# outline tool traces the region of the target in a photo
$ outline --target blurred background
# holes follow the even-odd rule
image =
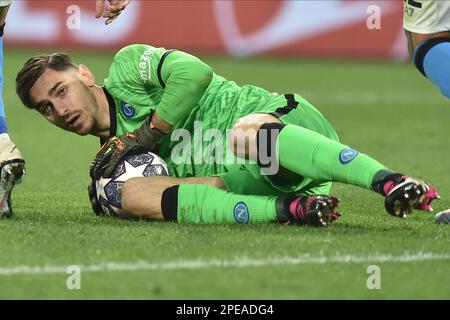
[[[197,53],[222,54],[241,57],[257,55],[343,57],[367,57],[404,59],[406,55],[404,34],[402,27],[402,1],[357,1],[353,0],[311,1],[290,1],[272,0],[250,1],[245,0],[231,1],[227,0],[175,1],[133,0],[120,17],[107,27],[103,27],[103,21],[94,19],[95,4],[93,0],[71,1],[20,0],[14,2],[7,20],[7,47],[26,46],[69,48],[114,49],[129,43],[150,43],[155,45],[192,51]]]

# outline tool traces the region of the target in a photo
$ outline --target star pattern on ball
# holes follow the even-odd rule
[[[111,178],[107,178],[101,177],[100,179],[96,181],[96,185],[97,195],[98,198],[103,197],[104,199],[108,199],[108,198],[105,192],[104,187],[105,186],[113,179]]]
[[[138,177],[143,176],[144,171],[148,165],[148,163],[145,163],[135,167],[127,161],[125,159],[124,164],[125,168],[124,173],[117,177],[115,179],[116,182],[124,182],[130,178],[128,177]]]

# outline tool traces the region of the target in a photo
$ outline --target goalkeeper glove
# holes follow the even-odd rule
[[[133,133],[127,133],[123,135],[110,138],[101,148],[96,155],[96,156],[90,167],[90,176],[93,180],[93,183],[101,177],[111,177],[116,167],[125,156],[132,154],[137,154],[147,152],[147,148],[141,145],[137,142]]]
[[[160,142],[166,133],[153,126],[151,120],[153,116],[154,111],[152,109],[149,116],[144,124],[139,128],[133,131],[134,136],[136,141],[141,145],[148,149],[148,150],[152,150],[158,142]]]

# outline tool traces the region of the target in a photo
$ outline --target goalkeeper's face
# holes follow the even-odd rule
[[[95,84],[95,80],[89,70],[84,65],[77,68],[72,68],[62,71],[56,71],[48,68],[37,80],[30,90],[30,95],[35,104],[36,110],[44,116],[51,123],[65,130],[73,132],[81,135],[92,134],[97,131],[98,123],[98,119],[100,119],[100,108],[95,93],[96,88]]]

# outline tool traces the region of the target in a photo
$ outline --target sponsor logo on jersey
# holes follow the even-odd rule
[[[153,52],[155,49],[153,48],[149,48],[151,49],[148,49],[141,55],[139,65],[140,72],[140,76],[143,81],[149,81],[151,78],[151,61],[150,57]]]
[[[122,101],[121,104],[121,108],[123,115],[127,118],[132,118],[135,114],[135,108],[129,104],[125,102]]]
[[[346,148],[342,150],[339,155],[339,159],[342,164],[346,164],[352,161],[358,154],[358,152],[357,151],[350,148]]]
[[[249,213],[247,205],[243,202],[238,202],[235,206],[233,211],[234,215],[234,217],[237,223],[248,223],[249,219]]]

